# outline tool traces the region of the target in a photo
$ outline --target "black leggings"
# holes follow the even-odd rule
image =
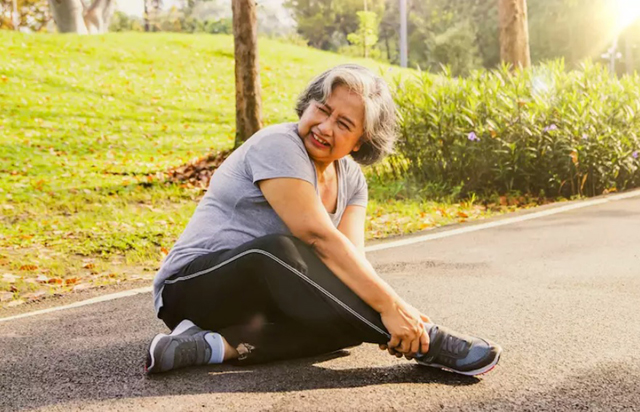
[[[189,319],[201,328],[219,333],[241,354],[235,364],[248,364],[322,354],[367,342],[380,344],[389,342],[390,335],[382,323],[379,313],[369,306],[332,273],[309,246],[293,236],[269,235],[246,243],[234,249],[215,252],[198,257],[179,272],[165,281],[163,292],[163,305],[158,316],[171,330],[184,319]]]

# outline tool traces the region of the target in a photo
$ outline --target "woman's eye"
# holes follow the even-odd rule
[[[350,130],[349,129],[349,128],[347,124],[343,122],[339,122],[339,125],[344,129]]]

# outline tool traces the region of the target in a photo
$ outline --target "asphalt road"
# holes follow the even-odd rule
[[[388,410],[640,410],[640,196],[535,219],[367,254],[378,271],[402,296],[443,325],[490,338],[504,346],[503,357],[495,370],[479,378],[470,378],[422,367],[379,350],[375,345],[365,345],[321,357],[242,368],[223,365],[199,367],[151,377],[144,376],[142,366],[147,345],[157,332],[166,332],[164,324],[154,317],[151,293],[0,323],[0,410],[146,410],[150,411],[233,410],[367,411]]]

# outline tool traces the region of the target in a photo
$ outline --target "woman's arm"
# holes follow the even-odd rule
[[[390,348],[398,347],[397,351],[404,353],[426,353],[429,341],[421,320],[419,311],[404,302],[387,283],[380,278],[366,258],[362,255],[345,235],[335,228],[310,182],[292,178],[273,178],[257,182],[267,201],[287,226],[293,235],[312,247],[319,257],[335,275],[369,305],[381,314],[382,321],[392,337],[388,344]]]
[[[346,207],[337,229],[346,236],[364,257],[365,255],[364,245],[365,237],[365,230],[366,208],[358,205],[350,205]]]

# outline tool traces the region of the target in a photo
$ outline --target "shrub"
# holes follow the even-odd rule
[[[506,66],[493,71],[475,71],[465,78],[455,78],[445,72],[444,77],[422,72],[410,80],[397,81],[396,101],[402,117],[398,150],[402,160],[404,177],[425,184],[458,188],[461,195],[518,192],[540,196],[598,195],[608,191],[640,186],[640,140],[637,135],[640,124],[640,77],[636,74],[618,79],[598,64],[586,63],[577,71],[566,71],[562,61],[548,63],[512,74]]]

